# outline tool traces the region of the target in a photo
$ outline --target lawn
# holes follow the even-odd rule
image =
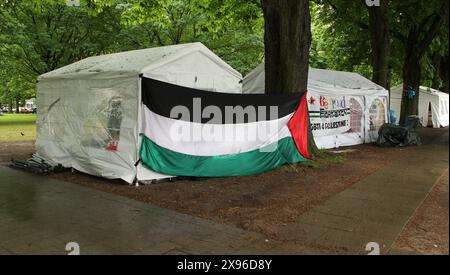
[[[36,114],[0,114],[0,142],[11,141],[26,141],[35,140],[36,136],[36,124],[35,126],[36,118]]]

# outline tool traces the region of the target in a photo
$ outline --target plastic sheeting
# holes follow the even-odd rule
[[[399,147],[416,146],[421,145],[421,140],[414,128],[408,127],[404,127],[396,125],[390,124],[386,124],[381,127],[379,133],[379,137],[376,143],[381,147]]]
[[[106,80],[88,79],[71,80],[71,79],[42,80],[37,85],[37,138],[36,145],[38,154],[61,164],[65,167],[72,167],[82,172],[107,178],[120,178],[128,182],[132,182],[135,176],[134,164],[138,156],[137,152],[138,134],[138,78],[115,78]]]

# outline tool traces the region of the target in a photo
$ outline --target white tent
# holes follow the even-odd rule
[[[431,126],[432,124],[433,128],[445,127],[449,126],[449,95],[440,91],[426,87],[421,86],[419,94],[419,116],[421,123],[424,127]],[[403,84],[391,89],[391,110],[395,111],[399,120],[401,111],[401,106],[403,90]]]
[[[240,83],[243,76],[200,43],[187,44],[146,49],[93,57],[88,58],[67,66],[39,76],[37,87],[37,135],[36,146],[38,154],[61,164],[89,174],[110,178],[119,178],[131,183],[134,179],[147,180],[168,177],[153,172],[138,164],[140,145],[140,135],[142,126],[141,83],[140,76],[188,87],[218,92],[241,93],[242,87]]]
[[[308,97],[311,126],[315,141],[319,148],[333,148],[375,142],[378,137],[378,131],[381,126],[388,121],[388,107],[389,95],[387,90],[356,73],[316,69],[311,68],[309,72],[308,87]],[[265,75],[264,64],[261,64],[243,79],[243,94],[263,93],[265,89]]]

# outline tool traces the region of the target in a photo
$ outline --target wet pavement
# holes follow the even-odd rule
[[[298,218],[296,222],[284,227],[279,233],[280,241],[268,240],[259,234],[197,218],[111,194],[90,189],[77,185],[22,172],[0,166],[0,254],[67,254],[66,245],[72,241],[79,245],[81,254],[367,254],[366,245],[370,242],[377,242],[382,254],[403,252],[390,249],[395,240],[440,177],[448,167],[448,129],[433,131],[431,140],[416,150],[406,151],[398,160],[369,176]]]
[[[248,254],[263,252],[271,247],[271,243],[258,234],[215,223],[114,195],[93,190],[73,184],[21,172],[0,166],[0,254],[67,254],[66,243],[75,242],[79,245],[81,254]]]
[[[449,166],[449,149],[448,145],[449,137],[448,129],[423,129],[425,137],[426,144],[411,151],[405,151],[399,159],[365,178],[348,189],[338,194],[321,205],[299,217],[297,222],[284,228],[280,234],[282,239],[292,243],[276,248],[292,254],[306,252],[313,247],[320,249],[326,254],[367,254],[366,247],[371,241],[378,246],[381,254],[402,254],[402,251],[392,251],[391,247],[409,220],[424,200],[433,187]],[[298,248],[294,245],[298,243]]]

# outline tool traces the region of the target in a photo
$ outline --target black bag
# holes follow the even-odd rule
[[[399,147],[418,146],[422,144],[420,137],[416,131],[417,128],[420,124],[420,119],[416,116],[408,117],[407,121],[404,126],[400,126],[391,124],[385,124],[380,128],[377,143],[380,147]]]

